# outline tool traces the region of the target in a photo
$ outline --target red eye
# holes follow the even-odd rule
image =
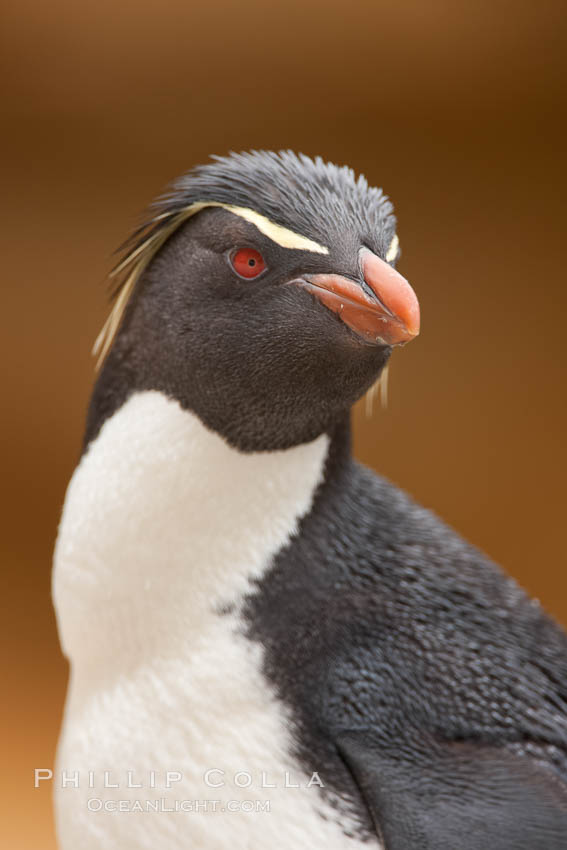
[[[257,251],[251,248],[241,248],[231,255],[231,263],[233,268],[240,277],[247,278],[253,278],[258,276],[265,270],[266,266],[265,262],[261,254]]]

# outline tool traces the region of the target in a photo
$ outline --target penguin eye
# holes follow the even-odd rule
[[[230,263],[235,272],[241,277],[248,279],[258,277],[266,268],[266,264],[262,256],[257,250],[250,248],[242,248],[234,251],[230,257]]]

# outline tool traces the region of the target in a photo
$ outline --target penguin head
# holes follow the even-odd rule
[[[245,451],[281,449],[313,439],[342,421],[353,403],[377,380],[394,347],[413,339],[419,331],[419,306],[411,286],[393,267],[399,253],[392,206],[385,196],[347,168],[289,153],[252,152],[214,159],[178,180],[169,194],[157,202],[151,222],[133,237],[117,270],[122,277],[110,318],[96,343],[105,363],[98,383],[109,389],[129,381],[129,390],[157,389],[172,397],[235,447]]]

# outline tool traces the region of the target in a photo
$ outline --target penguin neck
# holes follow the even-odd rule
[[[147,347],[140,344],[140,335],[138,331],[133,337],[130,333],[120,333],[102,368],[95,385],[89,405],[83,442],[83,453],[95,439],[106,421],[115,415],[131,396],[137,393],[155,390],[177,401],[184,410],[195,413],[210,430],[216,430],[191,402],[195,392],[192,387],[163,379],[155,365],[156,357],[147,357]],[[351,452],[350,410],[345,410],[320,430],[315,424],[299,427],[292,421],[288,432],[289,438],[285,439],[285,428],[282,429],[284,450],[312,441],[323,432],[328,436],[333,457],[344,460]],[[253,440],[244,450],[246,454],[281,449],[281,445],[263,447],[261,434],[257,449]],[[293,434],[298,431],[308,433],[301,439],[293,440]],[[254,418],[247,414],[247,422]],[[190,383],[195,382],[192,375]],[[229,437],[224,437],[231,444]]]
[[[326,463],[325,476],[325,482],[331,482],[336,479],[339,478],[352,461],[352,433],[351,412],[349,411],[328,430],[329,446]]]

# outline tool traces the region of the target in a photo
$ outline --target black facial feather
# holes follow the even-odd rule
[[[113,328],[102,347],[104,364],[89,411],[86,444],[95,437],[102,424],[132,392],[154,388],[174,398],[237,448],[248,451],[281,449],[313,439],[325,431],[331,432],[378,377],[392,352],[388,344],[368,345],[313,296],[288,284],[303,274],[334,273],[356,279],[359,274],[359,250],[364,245],[385,258],[395,232],[395,221],[389,200],[350,169],[291,153],[256,152],[231,155],[195,168],[177,182],[170,193],[156,202],[152,220],[135,233],[125,248],[123,275],[118,285]],[[329,253],[282,247],[242,217],[218,206],[205,207],[189,219],[182,214],[200,201],[246,208],[327,249]],[[267,271],[257,280],[238,280],[226,259],[235,247],[244,245],[260,251],[267,261]]]

